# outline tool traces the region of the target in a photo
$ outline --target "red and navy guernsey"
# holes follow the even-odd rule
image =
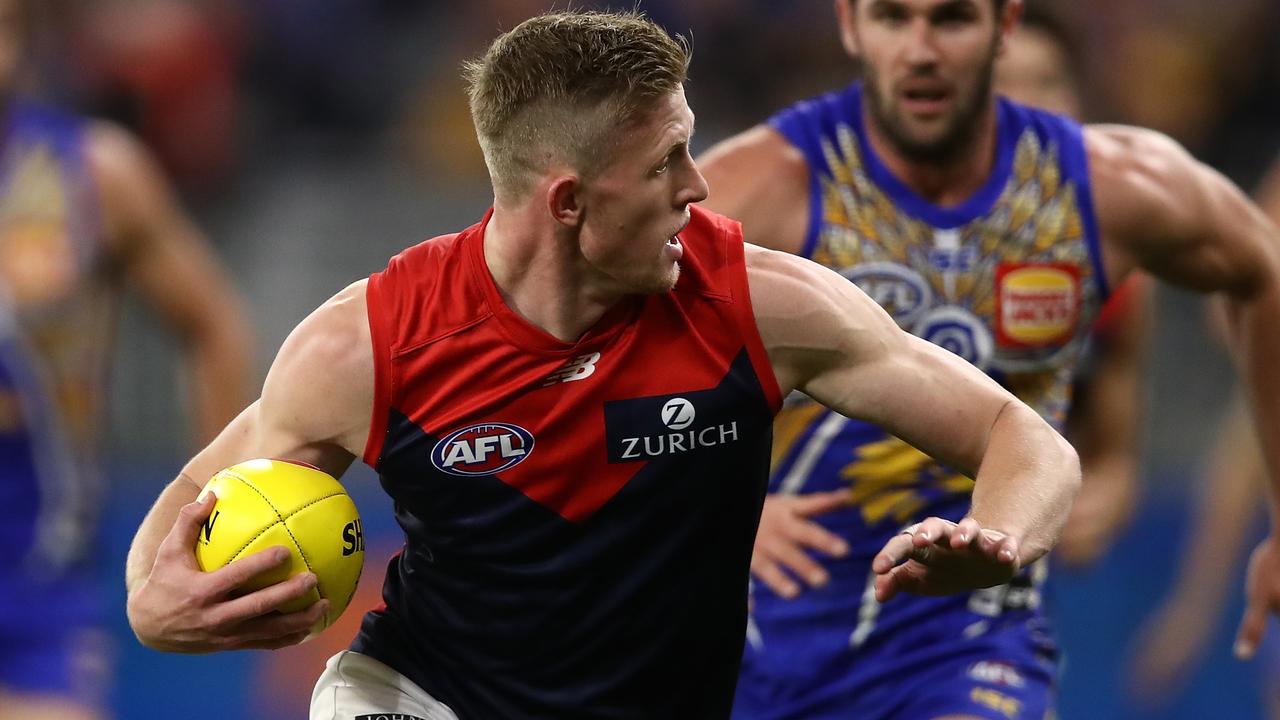
[[[367,615],[352,648],[387,663],[467,720],[534,718],[723,718],[729,714],[743,646],[749,559],[767,482],[772,420],[781,398],[751,311],[740,228],[728,219],[692,207],[692,221],[679,237],[684,248],[679,281],[672,291],[622,300],[575,343],[560,342],[507,307],[482,258],[486,219],[461,233],[435,238],[400,253],[368,283],[367,299],[375,362],[375,410],[365,460],[379,472],[407,541],[388,569],[383,605]]]

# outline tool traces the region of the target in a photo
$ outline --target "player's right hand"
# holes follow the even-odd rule
[[[799,496],[771,494],[765,500],[751,561],[751,573],[779,596],[789,599],[797,597],[802,587],[794,578],[800,578],[811,587],[822,587],[829,579],[829,573],[807,553],[808,548],[830,557],[842,557],[850,551],[845,541],[813,521],[812,517],[850,506],[852,499],[848,488]]]
[[[1235,656],[1242,661],[1252,659],[1261,643],[1266,630],[1268,619],[1271,615],[1280,615],[1280,544],[1274,531],[1255,548],[1251,555],[1246,574],[1245,597],[1246,607],[1238,631],[1234,649]]]
[[[877,601],[884,603],[901,591],[923,595],[944,595],[1004,584],[1013,578],[1022,565],[1016,538],[1000,531],[983,527],[973,517],[966,517],[958,523],[939,517],[929,517],[891,538],[873,559],[872,569],[875,574],[875,592]]]
[[[304,573],[277,584],[244,595],[236,592],[250,579],[287,561],[288,553],[284,547],[273,547],[245,557],[207,574],[199,569],[193,549],[200,529],[217,501],[210,492],[203,500],[184,505],[168,535],[160,545],[149,577],[128,597],[127,610],[131,626],[142,644],[161,651],[199,653],[238,649],[274,649],[298,643],[305,639],[326,611],[329,603],[324,599],[303,610],[285,615],[274,611],[278,606],[307,594],[316,583],[315,575]]]

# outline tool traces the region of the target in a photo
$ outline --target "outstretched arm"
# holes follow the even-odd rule
[[[304,320],[284,343],[264,385],[262,396],[225,428],[211,444],[195,456],[159,498],[137,531],[127,562],[128,618],[141,642],[164,651],[199,652],[244,648],[278,647],[300,641],[324,612],[324,600],[309,609],[286,615],[272,615],[273,609],[308,592],[315,578],[306,574],[240,597],[236,591],[248,579],[283,562],[287,555],[274,548],[249,556],[210,573],[200,573],[193,556],[196,532],[213,507],[212,498],[195,504],[196,495],[217,471],[246,459],[272,457],[306,462],[338,478],[363,450],[373,405],[373,364],[364,297],[364,281],[345,289]]]
[[[838,274],[797,257],[748,246],[747,264],[756,319],[783,393],[797,388],[840,413],[878,425],[948,465],[977,479],[970,513],[958,526],[934,517],[923,522],[911,533],[893,538],[872,565],[881,576],[876,590],[883,601],[900,590],[926,593],[949,592],[1004,583],[1021,566],[1041,557],[1055,542],[1079,486],[1080,472],[1076,453],[1042,418],[974,367],[949,352],[900,330],[876,303]]]
[[[1270,220],[1228,179],[1197,161],[1172,140],[1151,131],[1111,126],[1089,128],[1085,136],[1106,261],[1113,280],[1137,266],[1167,281],[1204,292],[1220,292],[1227,301],[1232,349],[1252,410],[1272,492],[1273,533],[1258,546],[1251,559],[1246,588],[1246,610],[1237,645],[1240,657],[1251,657],[1264,633],[1268,613],[1280,612],[1280,549],[1274,529],[1280,495],[1280,372],[1280,278],[1280,234]]]
[[[208,442],[245,407],[250,398],[249,384],[252,338],[240,298],[200,232],[181,209],[156,162],[137,140],[114,125],[98,124],[88,134],[87,153],[100,195],[105,238],[111,257],[146,303],[175,335],[184,353],[193,419],[193,431],[197,447]]]

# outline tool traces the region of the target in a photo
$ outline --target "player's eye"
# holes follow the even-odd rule
[[[900,5],[882,2],[875,5],[872,14],[873,18],[879,22],[889,25],[900,25],[906,22],[909,18],[909,14],[906,8]]]
[[[978,19],[976,9],[971,3],[955,2],[939,8],[932,17],[932,23],[936,26],[953,27],[970,23]]]

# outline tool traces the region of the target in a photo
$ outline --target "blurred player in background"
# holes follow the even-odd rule
[[[974,362],[1055,423],[1064,424],[1080,359],[1108,291],[1138,267],[1185,286],[1226,292],[1234,309],[1236,339],[1247,350],[1241,360],[1272,456],[1280,454],[1280,386],[1270,368],[1280,361],[1280,265],[1275,228],[1235,187],[1162,135],[1132,127],[1080,127],[1067,119],[993,97],[993,68],[1023,8],[1020,0],[839,0],[836,5],[844,47],[861,61],[861,83],[801,104],[711,150],[702,162],[711,190],[708,206],[743,220],[746,231],[834,268],[878,300],[900,325]],[[1051,710],[1057,653],[1039,610],[1044,567],[1032,567],[1008,585],[962,597],[877,599],[869,583],[870,557],[879,542],[925,515],[960,517],[970,481],[880,429],[834,416],[810,402],[789,403],[776,424],[775,468],[753,559],[754,611],[735,711],[740,718],[959,717],[1039,719]],[[1259,547],[1250,579],[1250,608],[1241,631],[1241,655],[1250,655],[1262,632],[1262,619],[1280,596],[1280,559],[1272,536]]]
[[[1229,580],[1240,561],[1252,530],[1266,518],[1265,508],[1257,503],[1258,492],[1265,486],[1266,473],[1256,434],[1248,418],[1247,399],[1237,396],[1229,407],[1210,457],[1206,478],[1192,505],[1192,524],[1173,589],[1138,633],[1131,665],[1131,686],[1144,701],[1157,705],[1174,694],[1204,653],[1219,623],[1229,592]],[[1259,672],[1270,718],[1280,720],[1280,687],[1274,682],[1280,665],[1280,638],[1271,635],[1263,647],[1265,665]],[[1257,193],[1259,205],[1280,224],[1280,160],[1276,161]],[[1209,323],[1225,343],[1226,318],[1215,313]]]
[[[351,649],[332,658],[313,695],[312,718],[392,716],[475,719],[535,717],[717,718],[729,715],[742,650],[752,540],[767,481],[772,416],[795,387],[851,416],[887,424],[976,474],[970,514],[956,523],[932,517],[885,540],[874,565],[882,598],[904,591],[943,593],[999,584],[1049,550],[1079,484],[1075,452],[1036,413],[957,357],[900,330],[876,304],[836,274],[806,260],[744,244],[739,224],[696,207],[707,187],[688,150],[695,120],[683,95],[689,49],[640,15],[566,12],[534,17],[497,38],[468,69],[472,114],[494,185],[494,208],[472,228],[422,243],[397,255],[384,271],[349,286],[303,321],[283,345],[259,399],[196,456],[160,497],[138,532],[128,561],[129,619],[140,640],[152,647],[190,653],[301,642],[328,602],[284,616],[270,610],[311,590],[315,578],[306,573],[244,596],[236,591],[247,579],[281,561],[277,547],[204,574],[195,565],[192,546],[213,502],[193,502],[213,471],[249,457],[292,457],[340,475],[357,456],[378,469],[407,543],[392,563],[384,589],[385,605],[369,613]]]
[[[4,128],[0,147],[0,544],[6,549],[0,564],[0,720],[38,720],[100,717],[100,697],[106,677],[104,637],[96,628],[102,617],[90,568],[96,515],[102,505],[105,384],[117,308],[123,288],[133,288],[183,344],[196,437],[207,440],[244,405],[249,377],[249,340],[239,301],[200,235],[176,204],[156,163],[136,140],[118,128],[75,118],[24,99],[17,91],[25,52],[35,21],[35,2],[0,0],[0,92]]]

